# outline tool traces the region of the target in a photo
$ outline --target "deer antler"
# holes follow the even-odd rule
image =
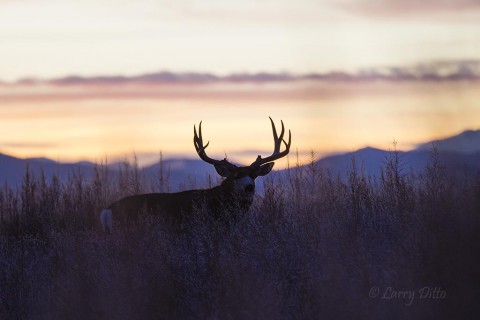
[[[291,133],[289,129],[288,144],[284,138],[285,131],[284,124],[282,120],[281,121],[282,128],[281,129],[280,136],[278,136],[275,125],[271,117],[269,117],[271,122],[274,140],[274,149],[273,154],[263,159],[259,154],[255,161],[250,166],[259,166],[266,163],[274,161],[287,155],[289,152],[291,144]],[[282,141],[285,145],[285,150],[280,152]]]
[[[205,151],[209,144],[209,141],[208,143],[204,145],[203,141],[201,124],[202,126],[202,120],[199,124],[198,136],[197,133],[196,127],[194,124],[194,138],[193,140],[195,148],[200,158],[204,161],[211,164],[215,165],[219,165],[226,166],[232,169],[237,167],[236,166],[230,163],[226,158],[222,160],[216,160],[209,157],[207,155]]]

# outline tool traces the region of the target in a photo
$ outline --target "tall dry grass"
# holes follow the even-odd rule
[[[385,160],[380,178],[368,176],[354,158],[345,179],[317,168],[314,152],[303,167],[299,160],[283,173],[274,172],[263,180],[265,194],[257,197],[249,213],[233,227],[226,227],[203,212],[197,212],[180,233],[169,230],[153,218],[146,219],[137,230],[120,230],[108,236],[100,231],[98,212],[110,202],[125,195],[169,188],[161,168],[159,177],[145,177],[136,162],[125,162],[118,175],[114,175],[102,164],[96,165],[92,180],[74,172],[66,182],[55,177],[35,176],[28,167],[20,188],[4,185],[0,191],[0,319],[256,319],[429,318],[444,319],[472,317],[478,311],[478,255],[480,247],[480,172],[460,179],[450,177],[434,149],[429,165],[419,174],[405,171],[400,155],[393,149]],[[425,288],[430,288],[431,294],[422,298]],[[416,294],[412,300],[407,294],[412,291]]]

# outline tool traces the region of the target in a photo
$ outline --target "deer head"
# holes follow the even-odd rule
[[[227,186],[231,188],[236,195],[241,195],[252,199],[255,192],[255,178],[266,175],[271,171],[274,165],[274,161],[288,155],[291,144],[291,133],[289,129],[288,142],[284,139],[285,130],[283,122],[281,120],[281,131],[279,136],[273,121],[270,117],[274,141],[274,148],[273,153],[269,156],[263,159],[260,154],[249,166],[237,166],[228,161],[226,158],[222,160],[215,160],[206,155],[205,149],[208,147],[209,143],[204,144],[202,134],[202,121],[199,125],[198,134],[194,125],[194,142],[195,148],[200,158],[204,161],[211,164],[215,167],[217,173],[226,179],[222,182],[222,186]],[[281,152],[282,142],[286,148]]]

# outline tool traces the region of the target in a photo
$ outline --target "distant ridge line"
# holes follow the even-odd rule
[[[441,162],[452,172],[463,174],[467,173],[472,174],[480,171],[480,130],[467,130],[455,135],[417,145],[416,149],[408,151],[398,151],[402,156],[402,161],[406,166],[407,172],[411,170],[422,170],[428,162],[432,153],[432,145],[433,143],[439,152]],[[66,179],[73,173],[80,173],[88,179],[92,178],[93,170],[96,164],[92,162],[82,161],[71,163],[63,163],[43,158],[29,158],[25,159],[13,157],[0,152],[0,185],[7,183],[14,186],[21,186],[27,163],[30,169],[37,177],[41,171],[48,177],[55,175],[61,179]],[[318,167],[345,178],[354,156],[358,164],[364,167],[366,173],[379,177],[381,168],[391,151],[370,147],[366,147],[355,151],[326,156],[315,161]],[[164,160],[163,164],[167,169],[170,181],[175,186],[182,184],[188,179],[193,180],[203,181],[207,175],[217,177],[215,170],[200,159],[178,158]],[[158,172],[159,163],[140,167],[143,173],[147,176],[154,177]],[[118,161],[108,164],[109,172],[113,174],[118,172],[120,165]]]

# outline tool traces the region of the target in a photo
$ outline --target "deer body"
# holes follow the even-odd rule
[[[153,193],[127,196],[111,204],[108,208],[103,210],[100,216],[101,223],[105,231],[111,232],[114,224],[127,225],[134,221],[142,214],[160,215],[164,219],[174,224],[180,223],[186,219],[196,210],[203,209],[215,218],[230,223],[248,210],[253,201],[255,190],[255,179],[259,176],[264,176],[272,170],[274,164],[272,161],[288,154],[291,142],[290,132],[288,144],[283,138],[284,132],[283,122],[280,137],[278,137],[273,122],[270,118],[274,135],[275,145],[274,153],[263,160],[260,155],[249,167],[238,167],[225,160],[215,160],[208,157],[205,152],[206,147],[203,143],[200,123],[198,136],[194,127],[194,141],[195,147],[201,159],[209,163],[213,164],[218,174],[225,178],[219,186],[209,189],[190,190],[176,193]],[[286,147],[283,152],[279,152],[282,141]]]
[[[211,189],[203,190],[191,190],[174,193],[153,193],[127,196],[115,202],[102,212],[102,223],[106,231],[110,232],[112,228],[111,218],[115,217],[117,223],[124,225],[128,224],[136,220],[139,215],[143,214],[162,215],[162,218],[177,225],[186,219],[196,210],[204,209],[218,219],[222,218],[221,213],[229,209],[238,213],[243,213],[247,211],[253,200],[253,195],[246,197],[234,196],[234,193],[227,187],[221,185]],[[225,204],[232,203],[230,208]]]

